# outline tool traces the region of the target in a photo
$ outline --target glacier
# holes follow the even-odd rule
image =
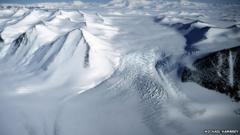
[[[235,130],[239,132],[240,119],[239,115],[240,87],[240,2],[236,0],[205,0],[201,1],[195,0],[113,0],[107,3],[89,3],[77,1],[66,3],[38,3],[25,5],[17,4],[0,4],[0,135],[176,135],[196,135],[205,134],[205,130],[217,129]]]

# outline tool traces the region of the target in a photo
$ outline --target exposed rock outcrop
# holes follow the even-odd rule
[[[215,90],[228,95],[232,98],[237,101],[240,101],[240,51],[240,47],[234,47],[236,48],[227,49],[212,53],[204,57],[197,60],[192,65],[196,68],[194,69],[193,69],[186,67],[183,69],[182,76],[182,81],[184,82],[191,81],[195,82],[204,87],[210,89]]]

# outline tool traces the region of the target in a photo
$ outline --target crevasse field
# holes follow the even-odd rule
[[[237,130],[236,134],[240,134],[240,1],[236,0],[168,0],[115,0],[104,4],[93,4],[80,2],[58,3],[40,3],[28,5],[0,4],[0,135],[200,135],[207,134],[204,130],[215,129]]]

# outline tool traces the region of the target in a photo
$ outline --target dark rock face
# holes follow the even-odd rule
[[[155,17],[154,20],[155,23],[159,23],[159,24],[174,28],[175,29],[183,35],[186,40],[186,45],[185,49],[187,53],[192,54],[193,52],[197,52],[198,50],[197,48],[192,45],[200,41],[207,39],[206,34],[211,28],[212,27],[206,26],[200,27],[195,24],[199,23],[197,22],[204,23],[198,20],[194,21],[193,21],[189,23],[184,23],[178,22],[171,24],[165,23],[161,21],[165,18],[163,17]]]
[[[183,34],[186,40],[186,45],[189,46],[193,45],[193,44],[205,39],[206,39],[205,34],[207,33],[210,28],[211,27],[206,26],[201,28],[194,25],[200,21],[197,21],[199,20],[188,23],[184,24],[185,23],[176,23],[169,26],[173,27],[179,31],[179,32]]]
[[[0,42],[4,42],[4,41],[1,36],[0,34]]]
[[[194,28],[190,31],[190,32],[185,35],[185,37],[187,40],[186,44],[190,46],[191,45],[200,41],[203,39],[206,39],[205,35],[206,33],[210,28],[211,27],[196,28],[198,27]]]
[[[221,93],[226,93],[224,94],[228,95],[236,101],[240,101],[240,94],[239,96],[240,90],[240,47],[236,47],[234,48],[228,49],[212,53],[204,57],[197,60],[193,63],[194,68],[196,69],[191,69],[185,66],[182,72],[182,81],[185,82],[190,81],[195,82],[204,87],[210,89],[215,90]]]
[[[11,46],[11,48],[10,55],[14,55],[19,47],[21,46],[19,45],[26,43],[27,42],[27,38],[26,33],[21,34],[16,40],[15,40]]]
[[[89,44],[85,43],[86,44],[86,48],[84,60],[84,66],[85,68],[89,67],[89,61],[90,53],[89,55],[90,51],[90,47]]]

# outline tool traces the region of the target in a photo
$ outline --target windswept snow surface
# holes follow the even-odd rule
[[[227,129],[240,131],[239,103],[225,95],[205,88],[193,82],[182,82],[180,75],[181,68],[185,66],[194,70],[193,63],[196,59],[216,51],[240,46],[240,30],[239,26],[240,20],[240,2],[232,0],[227,2],[222,1],[214,2],[191,0],[172,1],[128,0],[114,0],[106,4],[88,4],[81,2],[55,4],[47,3],[32,5],[0,5],[0,135],[177,135],[196,135],[205,134],[203,130],[212,129]],[[229,69],[227,78],[232,86],[240,81],[234,80],[236,55],[230,51],[228,59]]]

